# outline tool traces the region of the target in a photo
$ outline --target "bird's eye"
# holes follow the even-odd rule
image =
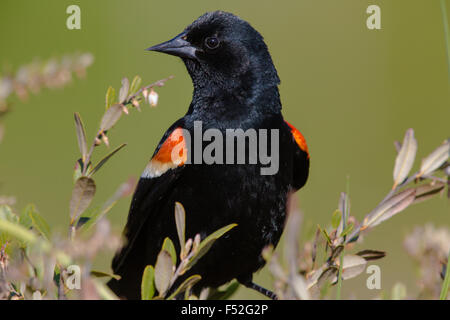
[[[205,45],[208,49],[212,50],[217,49],[220,43],[219,39],[215,37],[207,37],[205,40]]]

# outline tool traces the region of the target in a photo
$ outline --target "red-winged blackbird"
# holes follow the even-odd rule
[[[112,266],[114,273],[121,276],[120,280],[112,280],[107,284],[118,296],[129,299],[139,299],[141,279],[145,266],[154,264],[165,237],[172,238],[179,253],[174,212],[175,201],[182,203],[186,211],[186,238],[193,238],[197,233],[203,238],[225,225],[237,223],[236,227],[215,242],[210,250],[183,278],[197,273],[203,278],[194,287],[197,291],[203,287],[217,287],[233,279],[270,297],[274,297],[273,293],[253,283],[252,275],[266,263],[261,255],[262,249],[269,244],[276,246],[280,238],[285,222],[288,196],[306,184],[309,168],[309,155],[305,140],[301,133],[283,119],[278,88],[280,81],[270,55],[261,35],[245,21],[230,13],[217,11],[204,14],[173,39],[147,49],[181,57],[192,79],[194,88],[193,99],[185,116],[177,121],[167,130],[156,149],[139,182],[133,198],[125,230],[126,244],[113,260]],[[225,135],[227,129],[252,129],[261,132],[277,129],[279,134],[277,155],[279,163],[276,174],[261,174],[262,163],[248,162],[251,146],[245,145],[245,164],[228,164],[219,162],[212,164],[188,164],[183,161],[175,163],[170,155],[175,142],[184,142],[183,128],[194,137],[194,121],[201,121],[203,133],[208,129],[217,129]]]

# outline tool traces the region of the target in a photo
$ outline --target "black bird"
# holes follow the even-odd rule
[[[278,88],[280,80],[262,36],[247,22],[230,13],[218,11],[204,14],[173,39],[147,49],[181,57],[192,79],[194,88],[192,101],[185,116],[177,121],[167,130],[156,149],[139,182],[132,201],[125,231],[126,244],[116,255],[112,264],[113,272],[121,276],[121,280],[112,280],[107,284],[120,298],[139,299],[142,274],[146,265],[154,265],[164,238],[168,237],[178,244],[174,214],[175,201],[182,203],[186,211],[186,238],[192,238],[198,233],[203,238],[225,225],[237,223],[236,227],[215,242],[210,250],[184,277],[194,274],[200,274],[202,278],[194,287],[197,292],[204,287],[217,287],[233,279],[274,299],[273,293],[253,283],[252,275],[266,263],[261,255],[262,249],[269,244],[276,246],[284,228],[288,197],[303,186],[308,178],[309,160],[307,145],[301,133],[283,119]],[[275,143],[279,148],[274,156],[278,157],[278,170],[271,174],[262,174],[260,169],[267,167],[267,163],[249,161],[252,145],[245,145],[245,163],[226,164],[219,161],[212,164],[189,162],[183,153],[180,161],[173,160],[170,155],[175,143],[183,143],[187,153],[194,154],[195,147],[187,143],[186,131],[194,137],[194,121],[201,121],[203,134],[207,129],[218,129],[225,137],[227,129],[255,130],[261,132],[274,130],[278,132],[278,140],[269,140],[269,151]],[[233,156],[234,161],[239,156],[236,152]],[[224,152],[230,151],[223,147]]]

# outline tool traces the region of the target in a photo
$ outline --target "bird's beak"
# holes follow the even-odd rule
[[[155,51],[164,53],[184,58],[197,59],[196,54],[195,56],[196,49],[193,45],[186,40],[186,34],[183,32],[174,38],[170,40],[154,46],[148,48],[145,50],[151,51]]]

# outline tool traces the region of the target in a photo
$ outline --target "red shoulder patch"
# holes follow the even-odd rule
[[[301,150],[307,153],[308,159],[310,156],[308,151],[308,147],[305,139],[301,132],[295,128],[295,127],[285,120],[286,124],[290,127],[292,135],[293,135],[294,139]]]
[[[174,130],[164,142],[160,148],[157,154],[153,157],[152,161],[158,161],[164,163],[170,162],[175,164],[179,166],[184,164],[187,158],[186,145],[184,137],[182,128],[179,127]]]
[[[146,167],[141,177],[151,178],[160,176],[167,171],[183,165],[187,160],[187,148],[185,139],[183,135],[183,129],[179,127],[173,131],[163,143],[157,153],[155,154]]]

